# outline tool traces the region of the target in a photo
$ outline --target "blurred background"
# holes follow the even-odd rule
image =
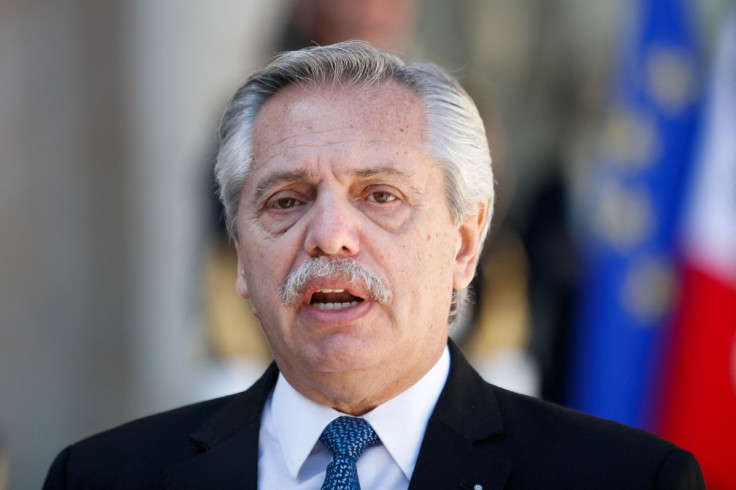
[[[487,124],[498,185],[495,222],[475,283],[476,304],[452,334],[486,379],[506,387],[656,432],[697,454],[711,489],[736,488],[732,443],[736,438],[736,8],[735,0],[218,0],[106,0],[0,0],[0,489],[38,489],[54,456],[67,444],[133,418],[246,388],[269,362],[268,351],[246,304],[236,296],[234,256],[225,236],[211,176],[217,120],[230,95],[254,69],[280,50],[363,37],[406,58],[437,62],[457,76],[477,102]]]

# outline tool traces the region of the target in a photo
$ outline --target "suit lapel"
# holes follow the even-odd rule
[[[166,488],[179,490],[208,488],[214,490],[257,488],[258,442],[262,409],[278,376],[278,370],[273,362],[263,376],[247,391],[234,397],[225,407],[205,422],[199,430],[189,436],[192,442],[197,445],[201,451],[199,455],[168,470]]]
[[[496,490],[504,488],[512,464],[502,451],[501,435],[503,430],[500,413],[493,388],[486,384],[468,363],[454,343],[450,340],[451,366],[447,382],[429,421],[410,486],[411,490],[431,488],[466,488],[471,489],[480,484],[484,490]]]
[[[511,466],[510,462],[503,452],[501,419],[494,391],[472,368],[455,345],[450,340],[451,367],[448,379],[429,422],[409,489],[414,490],[433,488],[446,488],[471,489],[480,484],[484,490],[499,490],[504,488]],[[277,367],[273,363],[260,380],[245,392],[235,397],[219,412],[212,417],[189,439],[200,448],[200,455],[169,469],[165,488],[180,490],[208,488],[218,490],[257,488],[258,442],[262,409],[278,377]]]

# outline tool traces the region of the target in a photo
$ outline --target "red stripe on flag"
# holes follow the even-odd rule
[[[728,283],[692,266],[684,266],[683,271],[683,286],[681,302],[673,327],[673,343],[665,379],[660,416],[661,425],[658,431],[663,436],[695,454],[702,467],[709,490],[736,489],[736,285]]]

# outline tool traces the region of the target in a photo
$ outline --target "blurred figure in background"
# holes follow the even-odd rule
[[[406,55],[407,46],[413,41],[414,26],[421,0],[356,0],[352,1],[330,0],[296,0],[293,4],[283,32],[280,47],[284,49],[297,49],[314,44],[325,45],[352,39],[359,39],[367,41],[383,49],[399,54]]]

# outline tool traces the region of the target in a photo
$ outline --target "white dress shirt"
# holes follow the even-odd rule
[[[329,407],[318,404],[301,395],[280,374],[275,387],[264,406],[259,437],[258,477],[260,489],[319,489],[324,481],[327,466],[332,460],[332,452],[318,440],[326,425],[343,414]],[[414,385],[396,397],[377,407],[362,417],[371,424],[382,443],[368,448],[358,460],[357,467],[362,489],[407,489],[416,464],[427,423],[446,381],[449,371],[449,351],[446,347],[438,362]]]

